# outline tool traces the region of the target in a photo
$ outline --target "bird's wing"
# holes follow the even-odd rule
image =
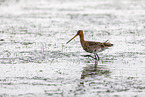
[[[98,48],[104,48],[105,47],[103,43],[99,42],[90,41],[86,41],[87,45],[91,47]]]

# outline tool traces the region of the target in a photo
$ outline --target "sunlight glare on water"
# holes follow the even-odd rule
[[[141,0],[91,0],[30,0],[1,0],[0,3],[0,71],[0,96],[4,97],[19,96],[44,97],[48,96],[59,97],[72,97],[76,96],[80,97],[113,96],[122,96],[141,97],[145,96],[145,32],[145,4],[144,6],[145,1]],[[101,59],[99,62],[97,67],[95,69],[95,60],[89,57],[84,57],[89,54],[84,51],[81,46],[79,37],[77,37],[68,44],[65,43],[76,34],[78,30],[84,30],[85,40],[105,42],[107,40],[115,45],[102,52],[98,53]]]

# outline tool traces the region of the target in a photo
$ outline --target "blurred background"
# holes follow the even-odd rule
[[[72,97],[76,96],[81,97],[112,96],[132,96],[141,97],[145,96],[145,0],[0,0],[0,96],[5,97],[29,96],[34,97],[39,96],[44,97],[48,96],[59,97]],[[94,59],[82,56],[89,54],[82,49],[78,36],[68,44],[65,43],[76,34],[78,30],[84,30],[85,40],[103,42],[107,40],[115,45],[114,46],[98,54],[101,59],[98,64],[97,68],[93,68],[95,64]]]

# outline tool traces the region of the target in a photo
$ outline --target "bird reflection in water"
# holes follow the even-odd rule
[[[84,68],[81,75],[80,81],[78,85],[78,86],[75,91],[74,91],[76,95],[82,94],[85,93],[86,89],[85,88],[85,82],[88,83],[86,82],[90,81],[90,79],[96,81],[94,80],[98,80],[96,78],[100,76],[105,76],[106,77],[110,76],[110,72],[111,73],[108,69],[106,69],[104,65],[100,65],[96,67],[92,66],[95,64],[91,64],[93,65],[90,65]],[[89,77],[89,80],[88,79]]]

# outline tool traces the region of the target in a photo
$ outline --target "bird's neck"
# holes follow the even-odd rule
[[[84,38],[84,35],[82,34],[80,36],[79,34],[80,37],[80,41],[82,45],[85,41]]]

